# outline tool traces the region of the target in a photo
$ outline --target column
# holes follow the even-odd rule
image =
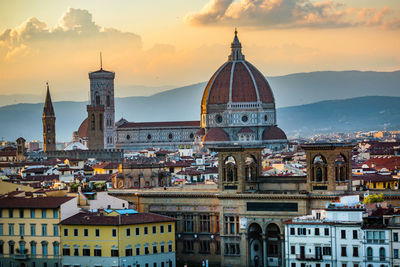
[[[284,267],[286,262],[285,261],[285,254],[284,239],[284,235],[282,235],[284,234],[280,235],[281,245],[281,266]]]
[[[267,253],[267,238],[265,234],[262,235],[263,243],[263,266],[266,267],[268,266],[267,257],[268,256]]]

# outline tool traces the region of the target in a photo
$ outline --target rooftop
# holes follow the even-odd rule
[[[172,222],[176,219],[165,216],[151,213],[139,213],[129,214],[114,216],[105,216],[100,213],[93,213],[81,212],[62,221],[61,224],[66,225],[129,225],[150,223],[167,222]]]
[[[58,208],[64,203],[69,201],[75,197],[35,197],[31,198],[19,197],[2,197],[4,198],[0,198],[0,208]]]

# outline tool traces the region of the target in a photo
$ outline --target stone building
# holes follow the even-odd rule
[[[237,36],[236,29],[234,39],[231,45],[231,53],[228,57],[228,59],[214,74],[209,81],[204,91],[201,103],[201,129],[198,133],[202,143],[207,146],[219,144],[228,145],[234,143],[241,145],[263,145],[273,149],[281,149],[285,146],[287,142],[285,133],[277,126],[275,105],[275,101],[272,90],[264,75],[249,62],[245,60],[245,56],[242,53],[242,46]]]
[[[51,151],[55,151],[56,149],[56,140],[55,121],[56,119],[54,110],[50,94],[49,87],[48,83],[46,83],[47,88],[47,92],[43,112],[42,123],[43,121],[43,148],[44,152]]]
[[[211,77],[204,91],[200,106],[201,114],[200,121],[141,122],[143,123],[132,122],[122,119],[115,123],[116,131],[116,147],[132,151],[137,151],[152,147],[156,147],[164,149],[193,148],[197,150],[216,145],[251,145],[264,146],[275,150],[287,147],[287,139],[285,133],[277,126],[275,101],[271,87],[261,72],[246,60],[242,52],[242,47],[236,32],[231,47],[231,53],[225,63]],[[91,104],[87,106],[88,114],[88,119],[82,122],[78,132],[79,138],[85,140],[87,135],[89,142],[89,149],[103,147],[102,136],[104,136],[104,147],[111,147],[115,144],[108,143],[112,140],[112,127],[109,123],[114,123],[114,90],[113,85],[114,73],[101,70],[89,74],[91,83]],[[105,132],[101,129],[103,120]],[[87,131],[86,137],[83,129]]]
[[[122,172],[112,177],[112,188],[142,188],[161,187],[170,185],[170,175],[165,169],[165,164],[146,164],[126,163],[122,163]]]
[[[110,149],[115,148],[115,116],[114,93],[114,83],[115,73],[109,71],[103,70],[102,66],[99,70],[89,73],[90,85],[90,103],[87,107],[88,116],[86,123],[88,124],[87,128],[88,146],[89,149]]]
[[[17,147],[16,152],[16,160],[19,162],[25,161],[26,157],[25,156],[26,151],[25,144],[26,140],[24,138],[20,137],[16,140]]]
[[[348,186],[336,187],[334,191],[330,185],[323,193],[310,186],[311,180],[305,176],[260,176],[262,147],[225,146],[212,148],[218,152],[219,168],[219,188],[190,190],[169,188],[165,190],[161,188],[149,191],[143,190],[113,190],[111,194],[130,201],[139,212],[152,212],[170,216],[177,219],[177,266],[188,264],[192,266],[198,266],[204,260],[208,260],[211,266],[284,266],[284,231],[283,222],[293,217],[309,214],[312,209],[320,209],[325,207],[326,203],[337,200],[338,196],[348,194]],[[347,145],[318,144],[307,146],[308,151],[321,155],[330,152],[333,156],[326,156],[326,167],[334,171],[326,172],[328,181],[335,181],[336,172],[352,172],[349,164],[344,164],[344,169],[336,168],[335,157],[343,154],[347,157]],[[312,162],[314,153],[307,153],[307,162]],[[310,173],[311,164],[307,164]]]

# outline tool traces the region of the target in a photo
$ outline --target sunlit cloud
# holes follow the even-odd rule
[[[365,26],[381,26],[385,28],[399,28],[400,19],[392,16],[392,11],[389,7],[356,9],[357,8],[346,8],[344,3],[329,0],[325,1],[295,0],[242,0],[238,2],[231,0],[210,0],[201,11],[189,14],[184,18],[189,24],[197,26],[230,26],[235,25],[271,29],[278,28],[335,28]]]

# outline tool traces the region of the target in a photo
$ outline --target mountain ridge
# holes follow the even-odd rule
[[[307,135],[329,131],[347,131],[359,129],[380,129],[398,127],[400,120],[398,113],[394,107],[400,106],[400,71],[389,72],[357,71],[323,71],[319,72],[300,73],[268,78],[276,100],[278,124],[289,136],[298,135]],[[202,82],[161,92],[148,96],[117,97],[115,100],[116,108],[115,118],[117,122],[122,117],[130,121],[159,121],[198,120],[200,116],[200,105],[202,96],[206,83]],[[20,103],[0,107],[0,137],[9,140],[14,140],[20,136],[24,136],[27,140],[42,139],[42,118],[43,103],[27,104]],[[61,101],[53,103],[55,108],[57,136],[57,140],[68,141],[72,139],[72,132],[78,129],[80,124],[86,116],[86,107],[87,101]],[[371,119],[364,114],[372,113]],[[331,124],[324,123],[328,117]],[[384,112],[380,115],[375,115],[380,112]]]
[[[284,130],[289,137],[298,136],[307,136],[319,133],[336,132],[345,132],[362,130],[400,129],[400,97],[382,96],[367,96],[338,100],[327,100],[314,103],[276,109],[278,126]],[[0,137],[9,140],[14,140],[20,136],[28,140],[42,140],[42,126],[41,117],[43,104],[17,104],[0,108],[0,123],[1,127]],[[56,114],[56,123],[57,141],[70,141],[72,137],[72,132],[77,130],[80,124],[86,117],[86,102],[61,101],[53,103]],[[137,122],[152,121],[196,120],[199,118],[178,112],[178,116],[171,116],[166,113],[156,118],[151,116],[143,116],[143,112],[139,112],[141,108],[136,107],[126,119]],[[131,105],[131,100],[124,104],[117,100],[118,110],[126,105]],[[136,113],[142,114],[141,120],[132,119]],[[141,103],[142,108],[148,103]],[[11,121],[6,119],[12,117]]]

